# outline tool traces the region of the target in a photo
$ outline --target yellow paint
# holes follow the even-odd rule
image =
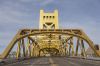
[[[62,51],[63,49],[61,46],[62,41],[54,36],[59,36],[59,34],[61,34],[65,36],[71,36],[80,38],[85,41],[86,41],[88,45],[92,48],[96,55],[100,57],[100,51],[97,51],[94,46],[94,44],[86,34],[80,29],[59,29],[58,18],[58,12],[56,9],[55,11],[51,13],[45,12],[42,10],[40,10],[40,18],[39,29],[22,29],[19,31],[18,32],[11,42],[9,44],[2,54],[1,56],[0,54],[0,58],[5,59],[3,58],[7,58],[7,57],[11,51],[13,47],[14,47],[17,42],[26,37],[29,37],[34,35],[35,36],[39,34],[43,34],[39,36],[42,36],[46,38],[39,39],[39,42],[38,41],[36,42],[41,44],[39,44],[40,46],[40,48],[39,47],[35,46],[34,47],[31,52],[31,56],[38,56],[39,52],[38,54],[39,49],[42,48],[46,48],[44,47],[48,48],[48,41],[44,42],[46,41],[43,42],[42,40],[57,40],[53,42],[54,41],[51,41],[51,45],[50,48],[55,48],[59,49],[60,51],[59,47],[60,49],[60,46]],[[48,34],[52,34],[54,38],[51,38],[47,39],[48,35]],[[71,49],[72,49],[72,53],[74,56],[74,48],[72,44]],[[20,48],[18,45],[18,53],[17,58],[18,56],[20,51],[19,47]],[[48,29],[53,29],[51,30]],[[33,50],[34,48],[34,52]]]
[[[56,10],[52,13],[48,13],[46,12],[45,14],[44,10],[40,10],[40,18],[39,29],[58,29],[59,28],[58,21],[58,11]]]

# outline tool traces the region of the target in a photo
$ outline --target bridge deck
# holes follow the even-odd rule
[[[100,66],[100,61],[87,60],[83,59],[72,58],[60,57],[41,57],[39,58],[35,58],[26,60],[19,62],[9,64],[1,65],[0,66]]]

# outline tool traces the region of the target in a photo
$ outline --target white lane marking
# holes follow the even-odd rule
[[[54,62],[52,58],[49,58],[49,60],[51,64],[51,66],[59,66],[56,64],[54,64]]]
[[[65,62],[67,63],[67,62],[74,65],[75,66],[82,66],[77,63],[72,62],[70,61]]]

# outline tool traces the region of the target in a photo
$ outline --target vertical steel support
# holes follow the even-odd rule
[[[32,44],[31,47],[31,57],[35,56],[34,55],[34,44]]]
[[[73,40],[73,36],[70,41],[71,42],[71,46],[72,52],[71,51],[73,57],[74,55],[74,51]]]
[[[28,56],[28,37],[27,39],[26,50],[26,56]]]
[[[69,45],[69,55],[70,57],[71,49],[71,45]]]
[[[69,52],[69,57],[71,52],[72,56],[74,56],[74,51],[73,40],[73,36],[70,40]]]
[[[17,53],[17,54],[16,58],[19,59],[20,55],[21,47],[20,49],[21,41],[18,41]]]
[[[83,40],[81,39],[82,51],[82,56],[86,57],[84,56],[86,56],[84,44]]]
[[[68,44],[66,44],[66,56],[68,53]]]
[[[77,40],[76,51],[76,57],[78,55],[78,51],[79,43],[79,37]]]
[[[22,39],[22,43],[23,51],[23,56],[26,57],[25,48],[24,39]]]
[[[30,39],[28,39],[28,48],[27,46],[29,54],[28,56],[31,57],[31,50],[30,45],[31,47],[30,43]]]

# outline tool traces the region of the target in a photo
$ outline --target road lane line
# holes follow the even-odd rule
[[[75,66],[82,66],[77,63],[72,62],[70,61],[66,61],[69,63]]]
[[[49,60],[51,64],[51,66],[59,66],[56,64],[54,64],[54,62],[52,58],[49,58]]]

